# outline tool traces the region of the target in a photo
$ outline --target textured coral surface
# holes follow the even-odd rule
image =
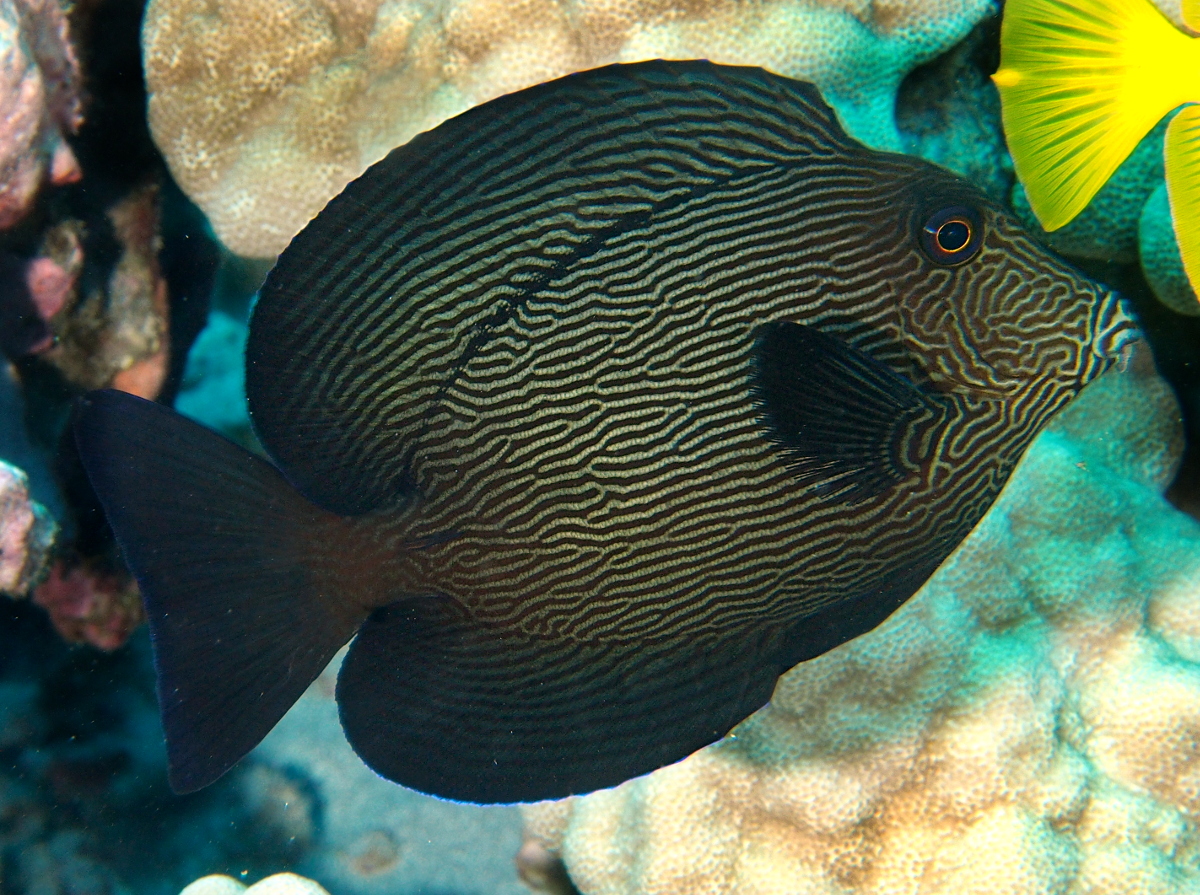
[[[57,0],[0,0],[0,231],[13,226],[25,215],[44,180],[67,184],[81,175],[74,155],[64,138],[78,128],[81,118],[78,63],[68,39],[66,18]]]
[[[320,880],[333,895],[392,895],[423,892],[462,895],[520,895],[524,891],[512,862],[520,843],[520,816],[512,807],[463,805],[433,798],[402,788],[376,775],[355,756],[342,731],[334,698],[335,679],[341,663],[339,657],[326,669],[252,755],[253,767],[281,769],[301,782],[319,809],[319,828],[296,871]]]
[[[527,809],[528,836],[561,852],[574,881],[585,895],[860,893],[1165,893],[1197,890],[1200,876],[1200,526],[1161,499],[1180,450],[1177,406],[1162,382],[1141,363],[1129,374],[1110,373],[1092,386],[1037,439],[991,513],[921,591],[878,629],[784,675],[769,706],[735,729],[734,735],[672,766],[609,791]]]
[[[892,111],[896,91],[905,73],[954,45],[993,7],[992,0],[764,0],[749,3],[727,0],[447,0],[151,0],[143,36],[151,128],[181,187],[206,211],[219,237],[237,254],[272,257],[343,185],[396,145],[477,103],[551,78],[614,61],[700,57],[733,64],[753,64],[817,83],[857,137],[887,148],[900,148]]]
[[[28,480],[23,471],[0,460],[0,592],[22,597],[43,573],[43,566],[54,537],[56,526],[46,510],[30,498]]]

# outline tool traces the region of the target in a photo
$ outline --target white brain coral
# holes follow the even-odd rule
[[[330,895],[321,885],[310,879],[291,873],[278,873],[260,880],[249,887],[238,880],[228,876],[215,874],[203,877],[186,886],[179,895]]]
[[[585,895],[934,895],[1168,894],[1200,890],[1200,526],[1162,499],[1180,450],[1179,413],[1169,390],[1146,366],[1144,356],[1133,372],[1108,374],[1086,390],[1034,443],[992,511],[919,593],[879,628],[782,676],[770,705],[736,728],[733,736],[674,765],[605,792],[526,808],[527,836],[562,854],[572,878]]]
[[[561,75],[615,61],[700,57],[720,62],[758,65],[819,84],[856,136],[885,148],[899,148],[893,113],[895,91],[906,72],[955,44],[993,7],[993,0],[428,0],[150,0],[142,33],[152,133],[180,185],[207,213],[219,237],[234,253],[271,257],[352,178],[397,145],[478,103]]]

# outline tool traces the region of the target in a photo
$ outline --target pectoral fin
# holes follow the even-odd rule
[[[875,495],[917,474],[933,450],[935,434],[945,419],[946,410],[941,397],[928,394],[884,364],[838,338],[801,324],[779,321],[761,328],[752,385],[771,439],[781,447],[787,463],[801,482],[824,485],[841,499],[854,503]]]

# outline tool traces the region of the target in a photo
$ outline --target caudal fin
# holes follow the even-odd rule
[[[1200,43],[1173,26],[1148,0],[1007,0],[1002,24],[1000,68],[993,77],[1000,93],[1005,134],[1014,163],[1033,210],[1046,230],[1056,230],[1078,215],[1138,143],[1165,114],[1185,102],[1200,100]]]
[[[116,391],[99,391],[81,400],[72,423],[83,462],[127,561],[139,581],[149,618],[172,788],[179,793],[195,791],[219,778],[267,734],[363,620],[330,590],[331,576],[322,572],[322,545],[341,520],[301,498],[274,467],[220,436],[162,406]]]
[[[1164,146],[1165,171],[1168,200],[1175,233],[1185,271],[1194,291],[1200,295],[1200,106],[1188,105],[1173,118],[1167,130]]]

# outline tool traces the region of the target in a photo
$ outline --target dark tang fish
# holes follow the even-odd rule
[[[173,786],[187,792],[215,780],[261,739],[339,648],[357,632],[337,682],[342,724],[357,753],[381,775],[428,793],[477,802],[534,800],[593,790],[660,767],[716,739],[768,700],[778,673],[874,627],[912,594],[982,516],[1036,431],[1135,336],[1116,299],[1042,252],[1005,214],[966,183],[920,160],[868,150],[846,137],[813,87],[752,69],[656,62],[593,70],[505,97],[463,114],[396,150],[348,187],[290,244],[267,280],[252,320],[246,380],[254,423],[275,467],[161,407],[110,391],[90,396],[77,415],[76,433],[88,470],[144,592],[152,627]]]

